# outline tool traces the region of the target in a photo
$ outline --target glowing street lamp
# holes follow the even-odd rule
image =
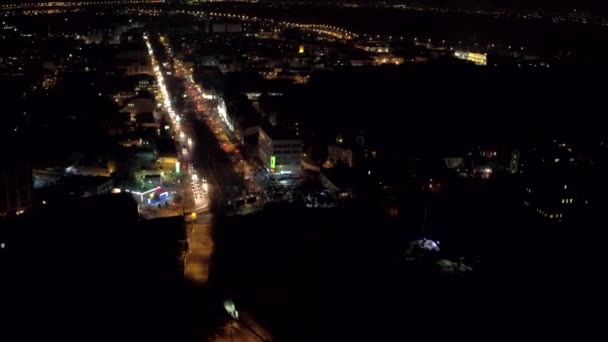
[[[224,308],[229,315],[233,318],[237,320],[238,320],[239,316],[238,312],[234,303],[232,300],[226,300],[223,302]]]

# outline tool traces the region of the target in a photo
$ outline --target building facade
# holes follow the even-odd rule
[[[273,174],[281,176],[299,176],[301,172],[302,154],[302,141],[293,134],[291,134],[285,130],[275,127],[268,127],[260,128],[259,133],[259,157],[267,169]]]
[[[529,208],[536,216],[549,221],[558,223],[568,221],[577,211],[580,206],[586,204],[586,198],[582,194],[581,189],[584,185],[585,175],[585,167],[578,162],[575,153],[571,147],[563,143],[554,143],[549,146],[538,147],[533,149],[526,161],[524,197],[524,206]]]

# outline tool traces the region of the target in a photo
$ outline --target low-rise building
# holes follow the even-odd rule
[[[145,112],[137,115],[135,119],[137,126],[143,128],[157,129],[160,128],[160,124],[158,123],[154,117],[153,113],[149,112]]]
[[[126,101],[126,105],[123,111],[130,113],[131,120],[135,121],[136,117],[141,114],[146,113],[154,113],[156,108],[156,104],[154,98],[150,92],[144,91],[140,91],[137,95],[131,98]],[[160,118],[160,116],[157,116],[156,119]]]
[[[328,146],[328,156],[325,167],[333,167],[340,164],[350,167],[354,166],[353,165],[353,151],[349,148],[341,146],[333,145]]]
[[[125,44],[116,55],[116,62],[117,68],[123,71],[125,75],[131,76],[143,74],[152,75],[153,74],[147,51],[144,45],[136,44]]]
[[[172,172],[176,170],[176,164],[179,163],[177,150],[172,140],[168,139],[158,140],[156,143],[157,165],[162,171]]]
[[[273,174],[285,176],[299,176],[301,172],[302,152],[302,141],[293,133],[282,127],[275,127],[266,125],[260,128],[258,145],[259,149],[259,157],[267,169]]]

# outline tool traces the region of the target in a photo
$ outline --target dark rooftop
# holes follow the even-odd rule
[[[174,140],[168,139],[158,139],[156,142],[156,150],[159,156],[177,156],[177,150],[173,141]]]
[[[295,140],[299,139],[296,134],[285,127],[281,126],[273,126],[268,123],[264,123],[261,128],[271,139],[276,140]]]
[[[153,115],[154,114],[149,112],[145,112],[137,115],[136,119],[137,123],[155,123],[156,121]]]
[[[66,185],[70,186],[74,186],[88,188],[97,187],[107,183],[112,180],[110,177],[98,176],[90,176],[74,175],[65,178]]]

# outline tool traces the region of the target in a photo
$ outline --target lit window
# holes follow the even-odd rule
[[[567,185],[564,185],[564,189],[567,189]]]

